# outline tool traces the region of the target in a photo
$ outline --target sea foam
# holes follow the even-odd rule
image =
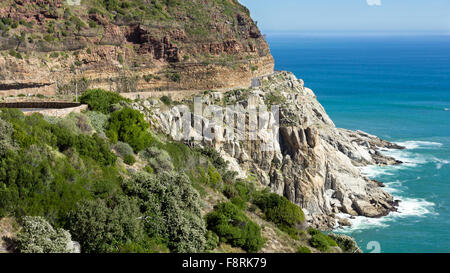
[[[443,145],[442,143],[425,141],[406,141],[402,142],[394,142],[397,144],[406,148],[407,149],[414,149],[423,148],[423,149],[440,147]]]
[[[348,233],[352,233],[367,229],[380,228],[388,227],[390,223],[395,221],[399,218],[412,217],[424,217],[430,214],[436,214],[434,210],[435,204],[424,199],[417,198],[404,197],[400,195],[408,188],[403,183],[403,181],[395,180],[396,181],[386,182],[384,190],[393,195],[394,199],[401,201],[396,212],[392,212],[387,216],[379,218],[370,218],[362,216],[352,217],[346,214],[338,214],[337,216],[341,218],[347,218],[353,226],[338,228],[338,224],[336,224],[336,232]],[[416,153],[411,150],[417,149],[431,149],[441,147],[442,143],[423,141],[405,141],[396,143],[407,148],[405,150],[391,149],[379,149],[383,154],[394,158],[404,163],[399,165],[383,166],[372,165],[359,168],[362,174],[372,179],[382,176],[393,176],[398,171],[407,168],[415,167],[418,165],[425,164],[429,162],[436,162],[438,170],[444,164],[449,164],[449,160],[442,160],[435,157]]]

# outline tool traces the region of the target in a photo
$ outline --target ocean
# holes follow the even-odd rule
[[[365,131],[390,141],[406,146],[407,150],[397,151],[383,151],[405,162],[401,166],[381,167],[371,166],[361,169],[365,175],[386,183],[386,189],[396,198],[401,200],[399,211],[378,219],[356,217],[351,228],[336,230],[354,237],[364,252],[405,253],[450,252],[450,47],[450,36],[378,35],[369,36],[347,35],[302,35],[273,33],[266,36],[276,63],[276,70],[288,70],[305,81],[305,85],[313,90],[331,118],[338,127]]]

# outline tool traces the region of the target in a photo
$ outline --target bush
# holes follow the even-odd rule
[[[116,103],[123,102],[130,102],[130,100],[123,97],[118,94],[119,93],[110,92],[100,89],[89,89],[91,90],[86,90],[80,98],[80,102],[88,105],[90,110],[100,112],[104,114],[109,114],[111,105]]]
[[[125,164],[130,165],[134,165],[135,162],[136,164],[136,160],[134,156],[135,155],[126,155],[123,159]]]
[[[165,173],[155,176],[145,173],[133,174],[130,179],[124,182],[123,189],[126,194],[139,200],[140,208],[145,220],[144,225],[148,236],[155,238],[162,238],[166,240],[169,248],[172,252],[201,252],[205,250],[206,244],[206,229],[204,221],[201,214],[199,194],[192,187],[188,177],[184,175]]]
[[[310,249],[308,247],[304,246],[299,246],[297,249],[297,253],[312,253]]]
[[[220,240],[219,239],[218,235],[213,232],[209,230],[208,230],[206,234],[206,250],[211,251],[213,251],[218,245]]]
[[[270,193],[266,191],[263,191],[256,196],[254,202],[260,209],[264,212],[266,219],[276,224],[278,228],[286,232],[293,237],[297,237],[298,231],[301,227],[305,219],[304,214],[300,207],[292,203],[287,199],[274,193]]]
[[[136,110],[129,108],[125,108],[121,110],[112,113],[107,128],[106,134],[111,140],[114,144],[118,141],[122,141],[128,143],[133,148],[135,152],[138,152],[149,146],[151,141],[151,137],[147,130],[149,128],[149,124],[145,120],[143,114]]]
[[[17,238],[17,250],[22,253],[72,253],[76,251],[72,242],[70,233],[66,230],[60,229],[55,230],[43,217],[33,217],[27,216],[22,219],[22,229]]]
[[[94,128],[99,134],[104,133],[106,125],[107,125],[108,117],[108,116],[100,112],[92,111],[88,111],[86,114],[86,115],[90,121],[90,122]]]
[[[352,237],[342,234],[337,234],[331,233],[327,235],[337,243],[337,244],[344,252],[349,253],[362,253],[362,251],[358,246],[354,239]]]
[[[236,247],[240,247],[249,252],[256,252],[261,249],[265,242],[261,235],[260,227],[246,216],[240,209],[230,202],[222,203],[216,206],[213,212],[207,215],[206,220],[208,229],[216,233],[222,242],[226,242]]]
[[[0,119],[0,156],[4,156],[8,150],[15,150],[16,148],[16,144],[13,138],[14,132],[14,128],[11,124],[4,120]]]
[[[57,140],[56,146],[57,145],[60,151],[64,151],[70,148],[74,148],[80,155],[84,156],[89,157],[95,160],[99,163],[106,166],[115,164],[117,158],[111,151],[108,143],[96,134],[91,137],[91,136],[80,134],[82,135],[77,136],[73,134],[67,129],[58,127],[55,124],[52,128],[52,133],[56,136]]]
[[[165,105],[170,106],[172,103],[172,99],[170,97],[166,96],[162,96],[160,99]]]
[[[127,143],[121,142],[120,141],[116,143],[113,148],[122,159],[128,158],[130,159],[132,157],[134,161],[133,164],[135,161],[133,148]]]
[[[148,162],[154,172],[158,173],[166,171],[172,171],[174,168],[172,163],[171,158],[167,151],[159,149],[160,148],[155,147],[151,147],[146,149],[139,154],[141,158]]]
[[[142,221],[139,219],[140,215],[138,206],[135,201],[124,197],[118,197],[108,202],[103,199],[93,200],[86,200],[79,203],[76,209],[69,214],[69,218],[68,227],[76,240],[80,242],[83,252],[90,253],[115,252],[119,252],[119,247],[128,243],[140,241],[143,236],[143,228]]]
[[[331,246],[337,246],[337,244],[332,238],[325,234],[324,234],[317,230],[313,228],[308,228],[308,233],[312,236],[310,240],[309,241],[311,246],[323,252],[328,252]]]

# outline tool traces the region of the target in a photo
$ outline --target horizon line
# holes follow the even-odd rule
[[[346,31],[320,30],[315,31],[295,30],[264,30],[262,34],[271,35],[283,35],[316,36],[450,36],[450,31],[354,31],[350,30]]]

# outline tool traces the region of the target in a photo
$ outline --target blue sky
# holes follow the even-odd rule
[[[265,32],[287,31],[296,32],[321,31],[360,32],[423,32],[450,33],[450,0],[240,0],[241,3],[248,7],[254,20],[258,21],[258,26]]]

